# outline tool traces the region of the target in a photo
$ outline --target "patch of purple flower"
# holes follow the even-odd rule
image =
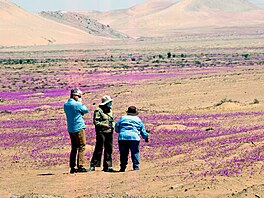
[[[216,75],[222,72],[236,71],[238,66],[213,66],[199,67],[192,65],[180,68],[178,64],[164,63],[150,63],[146,64],[119,66],[100,69],[96,67],[92,69],[85,65],[77,69],[70,66],[53,67],[45,64],[39,66],[47,69],[35,70],[25,69],[14,75],[19,79],[10,90],[5,85],[13,83],[14,77],[7,76],[0,82],[4,90],[0,94],[1,101],[0,106],[1,119],[0,128],[0,154],[0,163],[6,166],[16,166],[21,167],[25,166],[36,167],[61,165],[68,163],[70,147],[70,141],[66,126],[65,116],[62,109],[63,103],[68,96],[70,89],[75,86],[79,87],[85,92],[97,93],[112,86],[132,86],[148,82],[155,82],[159,79],[172,78],[183,79],[192,77],[194,78],[209,75]],[[158,159],[162,159],[161,163],[156,162],[158,166],[170,163],[171,166],[183,163],[190,164],[185,170],[178,170],[183,175],[192,171],[192,176],[214,176],[219,175],[232,176],[249,172],[254,174],[256,169],[263,172],[264,166],[256,168],[254,164],[264,161],[264,148],[261,144],[264,140],[264,125],[257,121],[263,120],[264,112],[240,112],[209,114],[140,114],[141,118],[151,132],[149,143],[141,142],[141,155],[143,160],[154,161]],[[86,123],[87,145],[95,146],[95,135],[92,117],[86,117]],[[114,134],[114,159],[118,160],[118,153],[117,134]],[[87,150],[86,155],[87,159],[91,158],[92,150]],[[12,76],[12,68],[6,68],[8,73]],[[130,96],[124,96],[122,100],[127,101]],[[216,59],[221,55],[211,54]],[[251,120],[244,125],[244,120]],[[137,59],[145,57],[133,56]],[[120,117],[119,113],[116,118]],[[104,59],[107,57],[99,57]]]

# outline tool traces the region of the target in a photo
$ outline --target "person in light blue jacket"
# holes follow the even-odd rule
[[[81,172],[87,172],[87,170],[84,166],[85,162],[84,158],[84,154],[86,142],[85,129],[86,129],[83,117],[84,114],[88,113],[88,108],[83,104],[82,103],[82,92],[78,89],[76,88],[71,90],[71,92],[70,97],[66,103],[64,103],[64,111],[66,115],[67,121],[67,126],[71,141],[70,165],[70,173]],[[76,156],[77,158],[77,169],[75,169],[76,163]]]
[[[129,151],[130,149],[133,165],[133,170],[139,170],[139,164],[140,156],[139,154],[140,138],[141,135],[145,142],[148,142],[148,133],[146,132],[145,127],[141,119],[137,116],[138,114],[137,108],[134,106],[130,106],[127,111],[127,115],[121,117],[117,122],[115,126],[115,131],[119,134],[118,138],[118,142],[120,154],[120,172],[125,172],[126,166],[127,168]]]

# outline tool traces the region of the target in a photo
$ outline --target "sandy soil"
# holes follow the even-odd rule
[[[114,85],[103,87],[97,95],[87,94],[85,101],[93,109],[98,102],[93,99],[101,97],[102,92],[114,97],[114,113],[121,116],[129,105],[136,105],[140,110],[141,115],[176,115],[187,114],[200,115],[233,113],[264,112],[263,21],[263,10],[234,14],[220,13],[209,14],[205,11],[197,12],[191,10],[186,14],[180,14],[182,9],[175,9],[176,5],[161,12],[164,7],[160,5],[153,11],[149,3],[134,8],[142,11],[142,17],[136,18],[121,12],[117,19],[111,14],[102,16],[106,23],[139,39],[116,41],[95,37],[75,28],[53,22],[28,13],[14,5],[0,0],[3,7],[0,11],[2,29],[0,51],[0,75],[0,94],[5,91],[15,92],[19,86],[24,91],[32,90],[37,86],[52,89],[53,82],[57,83],[55,88],[65,88],[75,80],[77,85],[86,85],[98,79],[88,77],[84,80],[78,73],[96,72],[100,74],[117,68],[121,74],[135,65],[136,71],[128,70],[130,74],[143,68],[149,71],[157,69],[152,61],[157,61],[159,67],[165,62],[164,68],[154,73],[155,79],[141,79],[131,87],[129,83],[123,83],[117,80]],[[142,144],[142,149],[141,170],[132,172],[130,160],[126,173],[105,173],[99,167],[95,172],[70,174],[67,161],[62,165],[35,166],[28,156],[15,161],[17,153],[32,149],[33,145],[24,145],[6,148],[0,141],[0,198],[74,198],[97,197],[168,197],[191,198],[264,198],[264,162],[259,160],[248,169],[244,168],[242,173],[231,176],[200,176],[208,167],[208,162],[200,157],[205,151],[202,146],[188,152],[173,155],[168,158],[162,156],[162,149]],[[62,110],[45,104],[31,111],[28,107],[14,112],[0,111],[0,126],[5,120],[47,119],[56,119],[65,115]],[[262,136],[264,123],[263,115],[252,116],[217,120],[223,129],[234,126],[248,128],[255,125],[261,129],[250,131],[252,136]],[[256,142],[243,140],[245,133],[206,138],[200,141],[205,145],[223,139],[242,138],[238,145],[229,144],[236,148],[233,154],[239,156],[255,149],[263,149],[263,137]],[[183,72],[176,75],[170,75],[170,69],[166,70],[166,65],[171,60],[153,59],[153,55],[165,54],[170,51],[177,54],[176,62],[184,64],[199,62],[206,63],[209,67],[189,66],[181,68]],[[188,126],[183,123],[157,121],[145,124],[149,128],[155,128],[155,132],[199,129],[210,132],[210,127]],[[151,57],[146,63],[139,58],[135,61],[121,61],[122,57],[130,53],[138,56],[142,54]],[[58,153],[65,154],[70,152],[70,145],[57,148],[50,148],[50,153]],[[10,63],[11,58],[17,61],[48,60],[47,64],[42,62],[17,64]],[[15,132],[35,133],[38,128],[27,131],[27,126],[16,126]],[[36,94],[31,101],[43,100],[49,102],[50,98],[44,98]],[[14,131],[0,127],[0,136],[5,133],[9,135]],[[93,142],[87,142],[87,152],[93,152]],[[15,100],[9,103],[0,98],[1,105],[21,103]],[[202,58],[209,53],[215,60],[211,62]],[[227,162],[234,155],[222,157],[219,161]],[[59,102],[66,102],[67,96],[54,98]],[[158,158],[143,157],[154,151]],[[240,55],[245,53],[253,56],[243,60]],[[119,169],[118,157],[113,164],[115,169]],[[190,148],[192,143],[184,143],[184,148]],[[164,72],[167,78],[156,77]],[[219,149],[225,149],[228,145],[219,145]],[[259,150],[259,157],[263,157],[263,150]],[[186,60],[182,55],[188,54],[190,58]],[[179,20],[167,20],[178,16]],[[198,28],[209,25],[214,25],[209,28]],[[69,80],[65,75],[74,75]],[[216,64],[220,71],[213,69]],[[90,122],[89,131],[94,126]],[[166,37],[152,38],[157,35]],[[59,125],[65,125],[64,119]],[[111,61],[115,58],[120,56],[120,59]],[[147,34],[151,37],[140,37]],[[153,140],[150,134],[150,145]],[[200,26],[192,26],[195,22]],[[176,30],[170,27],[182,28]],[[107,73],[105,81],[109,80]],[[228,63],[229,69],[224,68]],[[31,87],[23,86],[28,83]],[[59,62],[62,58],[66,62]],[[86,121],[92,118],[88,116]],[[117,152],[113,155],[118,156]]]
[[[201,53],[220,54],[215,63],[221,66],[234,60],[219,59],[230,54],[242,61],[241,65],[215,71],[206,73],[208,68],[182,68],[184,76],[182,77],[172,75],[167,78],[155,78],[155,80],[142,80],[133,86],[126,83],[119,86],[109,86],[101,89],[106,94],[114,96],[114,114],[121,115],[129,105],[135,105],[140,109],[141,115],[195,114],[199,115],[244,112],[264,112],[264,94],[262,86],[264,82],[264,67],[261,58],[250,64],[250,60],[244,60],[236,54],[248,53],[254,55],[254,53],[263,53],[263,37],[262,32],[248,29],[250,34],[237,34],[220,32],[217,38],[212,34],[186,36],[183,32],[176,42],[167,38],[163,42],[145,41],[121,43],[110,46],[88,46],[94,50],[86,50],[87,45],[61,46],[40,46],[20,48],[3,48],[0,52],[5,58],[20,59],[33,57],[39,59],[46,58],[50,60],[64,58],[68,60],[67,62],[49,62],[40,67],[40,63],[27,65],[3,64],[1,83],[2,88],[1,92],[9,89],[7,85],[11,86],[11,91],[16,91],[16,87],[21,81],[19,73],[23,74],[22,78],[29,74],[36,75],[34,80],[27,79],[32,87],[43,84],[49,88],[53,81],[60,79],[63,86],[71,81],[63,76],[71,72],[74,76],[77,67],[79,72],[91,72],[87,65],[95,66],[98,71],[108,70],[112,66],[130,64],[126,61],[84,62],[79,60],[86,58],[87,52],[91,60],[104,57],[112,55],[117,58],[120,54],[134,53],[157,54],[172,51],[178,54],[184,53],[201,57]],[[1,146],[0,157],[0,198],[53,198],[57,197],[72,198],[97,197],[158,197],[203,198],[225,198],[229,197],[242,198],[264,198],[263,161],[259,161],[253,165],[254,175],[248,169],[241,174],[232,176],[196,177],[191,175],[204,171],[204,161],[195,157],[204,153],[202,146],[191,153],[176,154],[169,158],[161,157],[154,159],[141,157],[141,169],[137,171],[131,171],[131,160],[125,173],[105,173],[99,167],[95,172],[87,173],[69,174],[69,168],[67,163],[55,166],[38,167],[30,166],[32,162],[27,159],[18,163],[10,160],[10,153],[18,152]],[[44,105],[27,115],[26,109],[12,113],[0,112],[0,121],[31,119],[35,118],[54,119],[59,116],[64,117],[63,111],[52,107],[48,105]],[[263,116],[251,116],[235,120],[229,119],[222,121],[221,125],[232,126],[264,126]],[[150,123],[145,123],[147,127],[155,126],[156,130],[169,130],[176,129],[183,130],[193,128],[182,123],[161,123],[157,120],[157,125]],[[263,140],[256,142],[243,142],[238,146],[236,154],[242,153],[246,150],[253,150],[256,146],[263,149]],[[96,92],[96,96],[89,94],[83,100],[91,105],[94,99],[102,96]],[[66,146],[59,151],[55,149],[51,152],[70,153],[70,147]],[[86,151],[90,152],[94,149],[88,141]],[[115,160],[113,165],[115,169],[119,170],[119,161]],[[143,152],[151,151],[152,147],[144,145]],[[185,73],[191,73],[193,69],[197,69],[197,74],[189,76]],[[40,97],[44,102],[51,99],[42,98],[38,95],[33,95],[32,99]],[[55,98],[62,102],[66,101],[67,96]],[[216,138],[207,138],[204,143],[213,142]],[[56,58],[56,50],[61,52]],[[54,70],[59,74],[54,78]],[[262,132],[263,128],[253,134]],[[8,75],[14,77],[8,80]],[[219,138],[229,138],[228,135]],[[0,127],[2,135],[4,129]],[[169,75],[169,70],[164,73]],[[80,83],[86,83],[85,79]],[[13,86],[13,80],[17,81]],[[10,101],[15,104],[18,101]],[[138,61],[139,65],[144,63]],[[87,168],[89,163],[87,158]],[[194,167],[193,171],[189,167]],[[46,74],[45,78],[41,77]],[[150,144],[152,140],[150,136]]]
[[[95,172],[89,173],[69,174],[69,170],[67,164],[60,166],[41,168],[37,169],[27,168],[5,168],[4,164],[1,164],[0,187],[0,198],[16,198],[20,197],[31,198],[40,197],[47,198],[64,197],[66,198],[97,197],[200,197],[198,198],[209,197],[221,198],[228,197],[244,197],[257,198],[264,197],[264,193],[263,172],[252,176],[246,173],[232,177],[216,176],[213,181],[209,178],[204,178],[196,179],[191,177],[186,179],[179,175],[178,171],[190,165],[191,162],[170,166],[171,160],[175,160],[183,156],[176,156],[172,159],[167,159],[149,160],[141,159],[141,170],[137,171],[131,171],[131,161],[128,170],[126,173],[104,173],[99,167]],[[137,93],[133,102],[136,106],[146,109],[151,112],[190,113],[200,113],[198,114],[250,111],[264,111],[264,94],[262,86],[264,84],[263,67],[258,67],[254,73],[250,74],[232,75],[232,73],[223,73],[216,76],[210,76],[195,78],[187,78],[178,83],[178,79],[171,78],[161,80],[155,83],[142,84],[129,88],[132,93]],[[239,101],[239,103],[227,102],[217,107],[213,106],[223,98],[233,99]],[[127,87],[119,88],[112,88],[112,92],[121,92],[127,90]],[[178,125],[159,126],[166,128],[180,128],[185,127]],[[250,104],[256,97],[260,102],[259,104]],[[118,169],[118,161],[114,161],[114,168]],[[156,95],[147,94],[143,94],[147,91]],[[93,149],[93,147],[87,147],[87,151]],[[117,102],[122,101],[120,96]],[[244,121],[250,123],[250,119]],[[120,108],[115,111],[122,111]],[[69,151],[68,147],[65,152]]]

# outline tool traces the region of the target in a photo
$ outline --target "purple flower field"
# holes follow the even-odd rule
[[[207,61],[202,62],[201,57],[197,57],[201,63],[193,62],[194,55],[184,61],[180,58],[162,63],[151,63],[142,61],[150,56],[137,57],[138,64],[127,60],[121,63],[107,61],[90,63],[81,60],[63,64],[63,62],[24,64],[2,64],[1,69],[2,77],[0,83],[1,90],[0,95],[0,158],[1,168],[16,167],[20,168],[27,167],[36,168],[68,164],[69,159],[70,141],[66,126],[65,116],[62,108],[64,102],[68,99],[69,90],[74,87],[80,87],[87,95],[87,105],[90,110],[89,115],[85,117],[87,127],[86,131],[87,137],[87,147],[86,158],[90,160],[95,142],[95,135],[92,120],[92,112],[100,101],[100,93],[112,93],[116,96],[115,113],[116,121],[121,115],[126,106],[126,101],[130,100],[133,95],[127,95],[123,97],[118,97],[118,87],[127,88],[162,81],[207,78],[218,77],[224,75],[250,75],[258,69],[262,54],[258,54],[245,61],[242,56],[233,57],[229,55],[207,55]],[[150,143],[141,142],[141,160],[151,162],[156,166],[178,166],[185,163],[185,168],[180,170],[176,173],[185,177],[230,176],[240,175],[245,173],[258,174],[264,171],[264,148],[263,144],[264,138],[264,112],[256,110],[246,111],[241,111],[201,113],[177,113],[141,112],[140,116],[150,133]],[[114,160],[118,165],[119,157],[117,142],[117,136],[115,133]],[[211,61],[220,57],[227,62],[224,64]]]

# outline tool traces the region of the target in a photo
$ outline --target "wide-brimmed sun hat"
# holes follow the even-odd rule
[[[110,96],[106,95],[102,97],[101,104],[99,105],[106,105],[107,103],[112,102],[112,100]]]
[[[136,107],[134,106],[130,106],[129,108],[128,106],[127,115],[134,115],[134,116],[138,115],[138,112]]]

